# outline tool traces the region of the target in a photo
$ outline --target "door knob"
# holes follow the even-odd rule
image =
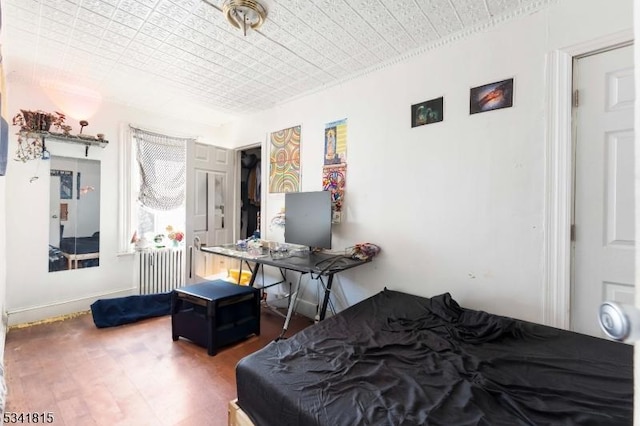
[[[609,338],[619,341],[634,342],[640,340],[640,311],[633,305],[622,304],[610,301],[606,301],[600,306],[598,319],[602,329]]]

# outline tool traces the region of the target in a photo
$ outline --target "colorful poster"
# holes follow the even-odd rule
[[[323,189],[331,192],[333,223],[340,223],[342,219],[342,210],[344,198],[344,190],[346,183],[346,164],[347,142],[347,119],[344,119],[325,124],[324,139],[324,156],[323,179]]]
[[[323,190],[330,191],[332,203],[332,223],[341,223],[344,192],[346,184],[346,164],[339,164],[337,165],[325,165],[323,168]]]
[[[347,133],[347,119],[341,120],[326,124],[324,136],[324,165],[346,163]]]
[[[300,185],[300,157],[301,125],[271,133],[270,138],[271,142],[270,159],[269,192],[274,193],[298,192]]]

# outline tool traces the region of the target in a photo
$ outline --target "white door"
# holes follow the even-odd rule
[[[187,175],[186,214],[187,220],[186,231],[187,253],[186,283],[193,283],[203,281],[205,277],[220,273],[225,267],[225,261],[212,255],[203,253],[199,250],[200,246],[218,245],[232,242],[233,225],[234,221],[233,190],[234,152],[223,148],[194,142],[187,145]]]
[[[60,176],[50,176],[50,207],[49,212],[50,216],[49,233],[49,244],[56,247],[59,247],[62,235],[60,235],[60,226],[61,222],[60,211]]]
[[[634,305],[634,258],[635,254],[634,177],[634,89],[633,46],[627,46],[578,59],[574,64],[574,88],[578,90],[578,105],[574,109],[576,138],[575,159],[575,177],[573,267],[571,309],[571,328],[576,331],[596,336],[603,336],[598,323],[598,308],[604,299]]]

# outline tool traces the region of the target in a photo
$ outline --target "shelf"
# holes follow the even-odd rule
[[[19,133],[29,138],[40,137],[42,140],[42,148],[46,151],[45,145],[46,139],[50,139],[61,142],[76,144],[81,144],[85,146],[85,156],[88,156],[88,150],[90,146],[96,146],[104,149],[108,144],[108,141],[104,139],[100,139],[95,136],[89,135],[67,135],[63,133],[59,133],[44,131],[35,131],[23,132],[25,131]]]
[[[66,135],[63,133],[58,133],[42,131],[40,132],[29,132],[29,134],[39,134],[43,139],[45,138],[54,139],[58,141],[69,143],[78,143],[83,144],[89,146],[98,146],[102,148],[106,147],[108,145],[108,141],[104,139],[98,139],[97,137],[89,135],[84,136],[70,135]]]

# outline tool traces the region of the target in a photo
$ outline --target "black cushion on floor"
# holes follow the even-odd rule
[[[99,328],[111,327],[134,322],[143,319],[171,314],[171,292],[147,295],[137,295],[118,298],[106,299],[99,299],[91,305],[91,311],[95,325]]]

